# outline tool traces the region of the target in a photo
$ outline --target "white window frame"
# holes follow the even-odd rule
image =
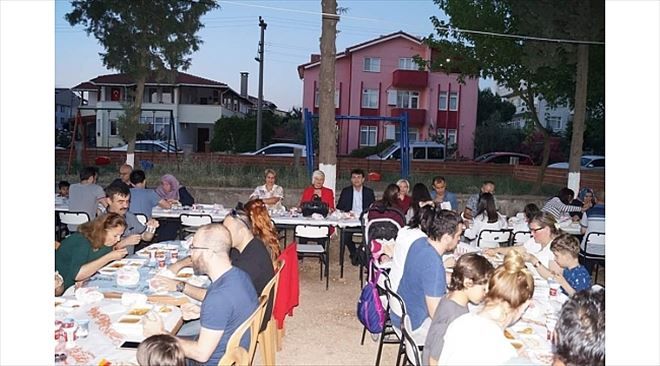
[[[318,88],[315,90],[314,101],[314,107],[319,109],[320,92]],[[340,91],[337,87],[335,90],[335,96],[334,100],[335,104],[335,108],[339,108],[340,96]]]
[[[418,128],[409,128],[408,130],[409,142],[411,142],[418,141],[419,137],[419,132]],[[400,141],[400,134],[401,136],[400,130],[400,126],[397,125],[395,128],[395,138],[394,136],[395,141]]]
[[[360,146],[377,146],[377,138],[378,126],[360,126],[360,133],[359,142]],[[362,138],[366,136],[366,141]],[[365,135],[363,137],[363,134],[367,134]]]
[[[562,120],[560,116],[549,116],[547,117],[546,118],[546,126],[554,131],[557,131],[561,129],[562,124]],[[556,127],[552,126],[551,127],[551,123],[555,123],[556,121]]]
[[[398,90],[397,93],[397,105],[396,103],[397,108],[414,109],[420,109],[420,93],[417,91]],[[413,101],[415,101],[417,106],[413,107]]]
[[[449,95],[449,110],[452,111],[456,111],[458,110],[459,102],[459,97],[458,92],[450,92]],[[452,101],[456,101],[455,102],[452,106]]]
[[[449,145],[455,144],[458,142],[456,141],[457,135],[457,130],[455,129],[450,129],[446,130],[443,128],[438,128],[438,133],[442,138],[445,143],[445,147],[449,147]],[[445,132],[447,131],[448,138],[445,138]]]
[[[379,89],[374,89],[366,88],[362,90],[362,95],[361,108],[370,109],[379,109]]]
[[[448,110],[448,92],[446,91],[441,91],[439,92],[438,103],[438,110],[444,111]],[[443,101],[444,98],[444,103]]]
[[[363,63],[363,71],[366,72],[380,72],[381,66],[381,58],[377,57],[365,57]]]
[[[416,63],[412,57],[407,57],[403,58],[399,58],[398,69],[403,70],[412,70],[414,71],[419,69],[418,65]]]

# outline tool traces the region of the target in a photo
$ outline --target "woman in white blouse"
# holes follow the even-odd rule
[[[264,173],[265,179],[265,184],[255,188],[254,192],[250,195],[249,200],[259,198],[264,202],[269,209],[276,210],[280,210],[284,209],[282,204],[283,196],[283,188],[275,184],[276,178],[276,172],[272,169],[266,169]]]
[[[471,240],[471,245],[476,246],[478,238],[482,230],[499,230],[507,228],[508,226],[506,218],[497,212],[493,195],[490,193],[481,193],[477,206],[477,211],[472,222],[472,225],[465,231],[464,235]],[[487,240],[481,240],[480,247],[497,247],[499,243]]]

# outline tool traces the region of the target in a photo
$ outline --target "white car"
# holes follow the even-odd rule
[[[593,155],[583,155],[580,162],[581,170],[585,170],[604,169],[605,167],[605,156]],[[569,168],[569,162],[561,162],[548,165],[548,168],[567,169]]]
[[[181,153],[182,152],[181,148],[176,149],[173,143],[169,143],[165,141],[155,140],[139,140],[135,142],[135,152],[177,152]],[[112,151],[127,151],[127,144],[120,146],[109,149]]]
[[[281,143],[275,143],[262,148],[254,152],[243,153],[240,155],[258,155],[267,156],[290,157],[294,157],[294,149],[301,149],[301,157],[306,157],[306,146],[301,144]]]
[[[445,145],[432,141],[413,141],[409,143],[411,160],[443,161],[445,160]],[[384,150],[377,154],[367,156],[366,159],[371,160],[400,160],[401,156],[400,142],[395,142]]]

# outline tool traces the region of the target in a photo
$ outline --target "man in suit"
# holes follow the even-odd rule
[[[373,190],[363,185],[365,180],[365,172],[361,169],[353,169],[351,172],[351,186],[346,187],[342,190],[336,208],[345,212],[350,212],[359,217],[362,212],[368,209],[375,200],[375,196]],[[349,250],[352,265],[357,265],[356,247],[352,239],[353,233],[342,230],[342,239]]]

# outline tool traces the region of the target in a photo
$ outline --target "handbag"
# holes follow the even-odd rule
[[[301,208],[303,216],[308,217],[315,213],[321,214],[324,218],[328,215],[329,209],[326,203],[321,201],[321,199],[318,195],[314,195],[311,201],[307,201],[302,203]]]

